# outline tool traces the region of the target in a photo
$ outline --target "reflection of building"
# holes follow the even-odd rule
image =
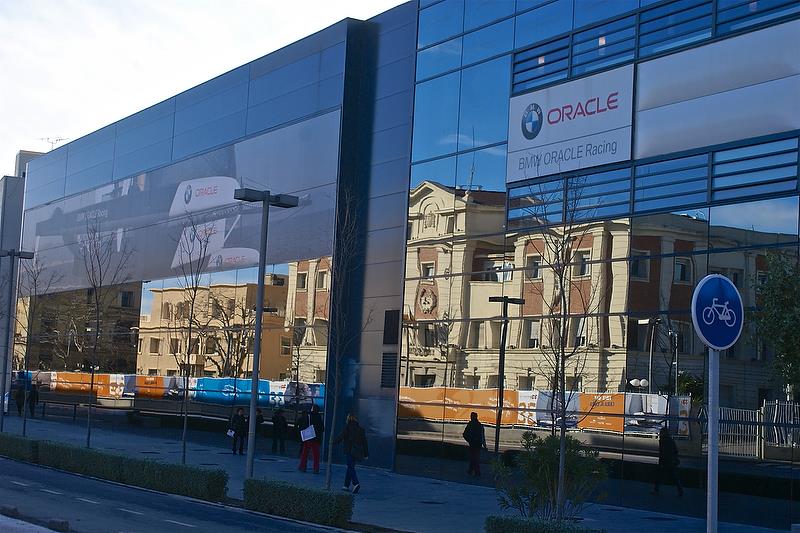
[[[71,371],[87,368],[92,361],[99,367],[101,372],[132,373],[136,366],[136,333],[139,317],[141,283],[130,283],[119,286],[104,288],[102,299],[105,303],[101,312],[100,331],[97,337],[97,356],[92,355],[95,338],[95,320],[93,299],[90,290],[78,290],[42,295],[36,298],[19,298],[17,309],[17,323],[15,339],[15,363],[20,369],[25,355],[25,347],[28,343],[28,368],[47,370],[67,370]],[[29,320],[32,305],[33,320]]]
[[[227,376],[246,377],[252,367],[252,361],[255,321],[256,284],[213,284],[198,287],[194,313],[190,313],[192,289],[179,287],[151,289],[152,299],[150,314],[142,316],[139,325],[137,373],[151,375],[183,375],[187,364],[190,376]],[[270,275],[265,290],[265,307],[278,309],[264,314],[262,325],[262,348],[259,372],[263,379],[281,379],[287,376],[289,359],[284,352],[291,336],[283,329],[287,289],[285,276]],[[187,350],[190,341],[191,349]]]
[[[653,389],[667,393],[674,390],[675,350],[680,371],[702,376],[705,350],[693,334],[688,311],[694,283],[710,272],[728,275],[741,290],[747,307],[755,305],[755,283],[764,275],[766,246],[797,239],[787,234],[749,231],[721,224],[710,227],[707,218],[669,213],[629,219],[625,218],[573,224],[566,230],[556,225],[544,230],[536,226],[495,236],[486,231],[503,223],[505,194],[458,190],[425,180],[410,193],[403,342],[406,351],[400,367],[401,382],[407,386],[441,386],[471,388],[496,388],[502,322],[499,304],[489,303],[489,297],[503,294],[525,298],[525,305],[511,308],[506,351],[506,387],[521,390],[550,388],[556,354],[561,355],[559,335],[565,330],[564,353],[569,356],[567,387],[572,390],[611,392],[627,390],[629,379],[649,377],[649,317],[661,318],[654,335]],[[723,405],[752,406],[775,392],[762,351],[746,339],[723,357]],[[560,330],[560,294],[557,282],[563,278],[567,283],[568,324]],[[554,255],[561,244],[566,242],[571,264],[561,270]],[[527,215],[537,220],[536,206]],[[733,250],[709,255],[708,250]]]
[[[331,257],[322,258],[289,264],[289,274],[287,311],[285,323],[286,329],[292,333],[290,350],[291,364],[290,376],[294,379],[309,383],[325,383],[329,329],[329,312],[331,284]]]

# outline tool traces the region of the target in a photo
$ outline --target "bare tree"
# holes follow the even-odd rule
[[[181,463],[186,464],[186,439],[188,423],[188,399],[189,379],[193,374],[192,370],[194,366],[191,361],[192,351],[196,348],[199,355],[199,335],[196,335],[196,329],[200,292],[207,289],[202,284],[208,260],[210,241],[218,230],[216,221],[200,221],[191,214],[187,214],[187,220],[177,244],[177,265],[178,281],[182,288],[183,308],[178,314],[177,320],[186,320],[186,333],[185,354],[182,354],[183,361],[178,361],[180,374],[183,378],[182,413],[183,420],[182,435],[182,448]],[[193,338],[193,329],[196,336]],[[183,331],[182,326],[179,331]]]
[[[607,265],[602,262],[592,263],[591,250],[595,247],[594,238],[603,231],[603,222],[592,222],[594,212],[583,199],[583,180],[579,177],[557,181],[531,185],[529,195],[516,200],[526,215],[525,224],[533,228],[518,236],[529,251],[533,253],[539,263],[526,266],[525,281],[528,291],[541,306],[542,322],[540,337],[541,358],[537,362],[536,372],[546,378],[551,391],[551,421],[554,434],[558,426],[560,447],[556,503],[557,518],[563,520],[566,502],[565,487],[565,466],[568,407],[575,391],[566,389],[570,373],[574,384],[585,377],[584,370],[592,354],[599,353],[600,315],[607,300],[603,296],[605,283],[612,277]]]
[[[359,317],[362,321],[358,328],[353,329],[353,316],[346,310],[347,292],[354,275],[359,268],[363,259],[361,255],[362,241],[359,231],[359,211],[355,193],[347,188],[339,193],[339,206],[336,213],[336,222],[335,226],[337,250],[333,260],[331,272],[331,297],[329,307],[330,339],[328,353],[333,359],[334,372],[327,375],[327,387],[333,386],[333,402],[330,427],[328,429],[326,487],[330,491],[334,441],[337,428],[338,402],[343,388],[345,356],[372,320],[371,308],[365,317]]]
[[[46,294],[60,281],[61,275],[54,271],[48,271],[35,259],[19,263],[22,265],[19,281],[19,302],[23,309],[23,313],[15,313],[18,329],[23,330],[26,338],[25,346],[21,366],[23,371],[28,371],[31,344],[35,341],[39,342],[38,336],[34,331],[34,324],[38,323],[41,329],[41,321],[39,315],[42,295]],[[26,436],[28,395],[30,385],[26,377],[24,381],[23,412],[23,436]]]
[[[198,330],[205,338],[208,346],[209,341],[213,342],[214,355],[206,357],[206,361],[214,366],[218,375],[226,377],[241,377],[244,373],[244,367],[255,336],[255,312],[252,306],[248,306],[246,297],[241,299],[235,297],[229,298],[220,292],[216,292],[212,286],[209,297],[211,312],[210,319],[203,329]]]
[[[86,234],[80,237],[79,244],[89,289],[89,298],[93,317],[92,344],[91,359],[89,363],[91,373],[87,419],[87,430],[86,447],[91,448],[91,424],[94,388],[94,381],[98,360],[98,348],[101,337],[101,328],[103,315],[117,293],[113,288],[129,280],[128,264],[133,252],[115,231],[102,231],[98,220],[86,220]]]

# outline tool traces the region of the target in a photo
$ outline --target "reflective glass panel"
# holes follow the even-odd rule
[[[477,147],[505,140],[507,135],[509,86],[510,82],[510,55],[477,66],[463,70],[460,103],[459,139],[458,146],[460,150]]]
[[[413,147],[412,148],[412,160],[418,160],[425,159],[453,152],[457,149],[458,124],[458,101],[456,97],[459,91],[460,79],[460,72],[447,75],[417,85],[415,95]]]

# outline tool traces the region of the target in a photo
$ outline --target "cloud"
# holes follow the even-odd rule
[[[347,17],[366,19],[398,4],[399,0],[374,0],[306,1],[301,4],[239,0],[220,1],[202,0],[142,0],[119,2],[96,0],[41,0],[34,2],[8,0],[0,3],[0,31],[5,38],[0,53],[0,118],[0,174],[13,174],[14,157],[19,149],[47,151],[50,145],[41,138],[65,137],[75,139],[229,70],[269,53]]]

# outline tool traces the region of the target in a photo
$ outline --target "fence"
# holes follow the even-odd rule
[[[750,410],[725,407],[721,407],[719,417],[719,454],[724,456],[759,458],[763,456],[762,446],[763,434],[763,415],[761,410]],[[707,451],[708,438],[706,408],[701,411],[701,416],[703,431],[703,450]]]
[[[800,444],[800,428],[797,427],[800,422],[800,404],[793,402],[787,402],[776,401],[765,403],[763,407],[764,433],[765,443],[772,446],[781,447],[791,447]]]

